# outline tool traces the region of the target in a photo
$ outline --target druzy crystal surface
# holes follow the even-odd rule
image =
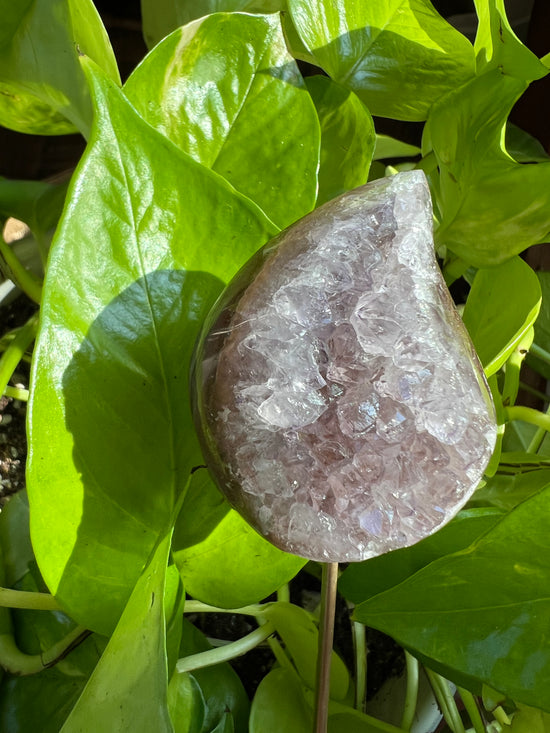
[[[362,560],[416,542],[439,528],[455,514],[473,492],[492,453],[496,436],[494,412],[482,371],[466,331],[446,289],[433,254],[431,198],[422,172],[415,171],[376,181],[333,200],[287,229],[255,256],[235,278],[216,307],[198,353],[199,425],[208,465],[232,505],[263,535],[284,550],[315,560],[337,562]]]

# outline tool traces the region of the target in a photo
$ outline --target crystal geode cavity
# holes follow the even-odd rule
[[[492,453],[496,436],[494,412],[484,376],[466,331],[442,279],[433,253],[431,201],[424,174],[414,171],[379,180],[345,194],[316,210],[276,237],[239,272],[214,309],[199,348],[195,370],[199,395],[198,423],[209,467],[232,505],[265,537],[282,549],[317,561],[359,561],[418,541],[446,523],[471,496]]]

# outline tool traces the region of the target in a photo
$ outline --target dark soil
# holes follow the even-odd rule
[[[0,506],[5,500],[7,496],[25,488],[25,463],[27,452],[26,429],[26,403],[6,396],[0,396]],[[23,325],[33,313],[37,310],[37,306],[23,296],[13,301],[8,305],[0,308],[0,336],[19,326]],[[26,389],[29,385],[29,367],[28,362],[22,361],[10,381],[10,385]]]
[[[376,630],[367,628],[368,669],[366,699],[370,700],[389,678],[400,675],[404,669],[405,663],[403,650],[391,638]],[[257,627],[254,619],[243,615],[214,614],[199,614],[191,620],[207,637],[229,641],[234,641],[253,631]],[[274,657],[267,643],[230,662],[242,681],[248,696],[252,698],[259,684],[274,664]],[[336,611],[334,647],[345,663],[350,672],[354,673],[354,656],[351,629],[350,613],[343,599],[339,597]],[[320,581],[304,570],[291,581],[290,588],[291,601],[311,611],[315,610],[320,600]],[[266,600],[276,600],[275,595]],[[312,666],[316,662],[312,658]]]

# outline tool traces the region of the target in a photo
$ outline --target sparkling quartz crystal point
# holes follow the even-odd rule
[[[382,179],[340,196],[291,226],[262,249],[235,277],[213,310],[198,347],[195,366],[197,423],[209,467],[227,498],[258,532],[282,549],[315,560],[327,562],[360,561],[416,542],[448,522],[472,494],[493,451],[496,435],[494,411],[484,375],[466,331],[446,289],[433,253],[431,197],[422,171],[413,171]]]

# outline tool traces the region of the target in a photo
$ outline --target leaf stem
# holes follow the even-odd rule
[[[406,694],[404,709],[401,723],[401,727],[406,730],[409,730],[413,722],[417,704],[419,684],[419,665],[418,660],[405,650],[405,656],[407,673]]]
[[[544,440],[546,433],[546,429],[542,427],[538,427],[538,428],[529,444],[527,448],[527,452],[537,454]],[[550,415],[550,404],[549,404],[546,411],[546,416]]]
[[[26,591],[21,591],[0,587],[0,607],[39,610],[62,610],[53,595],[45,593]]]
[[[196,669],[207,667],[228,661],[244,654],[257,646],[264,641],[275,632],[275,627],[273,623],[268,621],[252,632],[240,639],[218,648],[205,651],[179,659],[176,664],[176,668],[179,673],[192,671]]]
[[[42,292],[42,284],[39,278],[25,268],[21,263],[11,248],[0,234],[0,270],[3,271],[6,277],[11,280],[32,300],[40,305]]]
[[[24,402],[27,402],[29,398],[29,390],[23,388],[13,387],[9,385],[5,387],[3,394],[8,397]]]
[[[282,587],[277,590],[277,602],[285,602],[290,603],[290,589],[288,584],[284,584]]]
[[[545,431],[550,431],[550,415],[543,413],[536,409],[522,406],[512,406],[504,409],[506,422],[510,421],[517,420],[529,423],[537,426]]]
[[[428,668],[425,668],[427,675],[444,717],[451,730],[455,733],[465,733],[465,729],[453,696],[450,691],[448,681]]]
[[[12,634],[4,634],[0,636],[0,665],[13,675],[24,676],[38,673],[44,669],[52,667],[64,658],[80,643],[92,633],[83,627],[77,626],[62,639],[43,653],[34,655],[29,655],[20,651],[16,644]]]
[[[356,687],[355,694],[355,708],[361,712],[365,712],[367,680],[367,655],[368,651],[366,643],[366,627],[361,623],[356,621],[352,623],[352,631],[355,654]]]
[[[0,395],[4,393],[9,381],[22,358],[23,354],[34,339],[36,335],[38,324],[38,314],[33,314],[29,320],[16,332],[15,336],[0,358]]]
[[[213,606],[194,600],[185,600],[184,613],[225,613],[234,615],[238,614],[262,618],[267,604],[256,604],[234,609],[221,608]]]
[[[463,688],[458,687],[459,694],[463,701],[466,711],[467,711],[474,728],[475,733],[487,733],[478,707],[475,699],[471,692]]]

